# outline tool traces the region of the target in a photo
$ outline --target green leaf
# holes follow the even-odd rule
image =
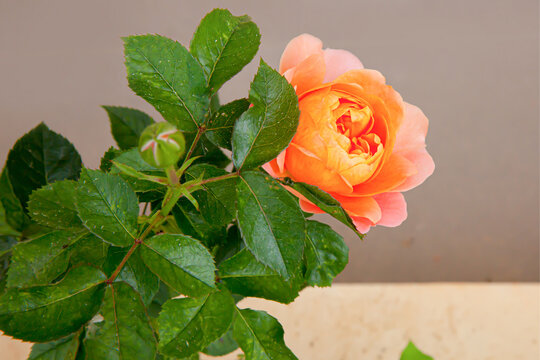
[[[204,70],[209,88],[212,92],[216,92],[225,82],[231,78],[253,59],[258,50],[260,42],[260,35],[258,27],[251,20],[248,16],[234,16],[226,9],[215,9],[204,17],[196,31],[191,42],[190,51],[197,58]]]
[[[111,146],[104,154],[101,159],[100,162],[100,170],[104,172],[109,172],[112,168],[113,167],[112,160],[119,156],[124,152]]]
[[[224,335],[214,341],[203,350],[202,352],[208,355],[213,356],[222,356],[230,353],[235,350],[239,347],[238,343],[234,340],[232,328],[230,328]]]
[[[7,287],[23,287],[39,285],[46,285],[66,271],[69,264],[71,245],[81,238],[84,235],[63,231],[54,231],[31,240],[19,243],[13,248],[12,253],[11,264],[8,271]]]
[[[92,323],[88,328],[88,332],[85,339],[86,359],[91,360],[97,360],[106,359],[110,360],[131,359],[154,359],[156,355],[157,342],[144,306],[138,294],[126,283],[118,282],[107,286],[104,300],[99,313],[103,317],[102,321]]]
[[[70,263],[72,266],[79,265],[89,265],[94,267],[101,268],[107,255],[109,245],[93,234],[86,234],[70,246]]]
[[[94,234],[110,244],[117,246],[128,246],[132,244],[137,235],[137,222],[139,211],[138,201],[137,197],[127,183],[118,176],[104,173],[98,171],[85,169],[82,173],[77,192],[78,213],[85,226]]]
[[[206,295],[215,288],[215,268],[213,258],[206,248],[198,241],[190,237],[183,235],[162,234],[153,237],[145,241],[141,249],[141,255],[144,262],[152,272],[158,276],[163,282],[176,291],[188,296],[197,297]]]
[[[283,338],[284,332],[282,327],[277,320],[265,312],[248,309],[238,309],[234,322],[233,329],[233,334],[240,347],[244,352],[247,360],[282,360],[297,359],[295,356],[286,346]]]
[[[16,288],[8,289],[6,293],[0,297],[0,329],[6,334],[21,340],[35,342],[44,342],[58,339],[76,331],[94,316],[98,310],[103,297],[105,275],[97,269],[90,267],[76,267],[71,270],[60,282],[54,285],[32,287],[20,289]]]
[[[152,118],[144,112],[134,109],[124,107],[106,106],[102,106],[108,114],[110,120],[111,130],[113,136],[120,149],[125,150],[138,146],[139,138],[143,130],[155,121]]]
[[[234,125],[237,119],[249,108],[250,104],[247,99],[239,99],[222,106],[216,111],[207,123],[207,129],[205,133],[206,136],[214,145],[231,150],[232,146],[231,141]]]
[[[9,170],[6,166],[0,175],[0,201],[4,209],[6,222],[14,229],[18,231],[22,231],[29,220],[25,213],[20,201],[14,193],[9,174]]]
[[[208,222],[196,208],[185,198],[181,198],[172,211],[177,224],[181,231],[185,234],[191,236],[200,240],[206,247],[210,248],[223,241],[226,236],[226,227],[212,222]]]
[[[202,298],[185,298],[168,300],[158,318],[158,325],[160,337],[159,351],[166,355],[182,358],[202,350],[226,332],[232,321],[235,304],[231,295],[226,290],[213,292]]]
[[[159,280],[146,266],[142,260],[140,254],[140,250],[138,247],[132,254],[114,281],[124,281],[139,293],[145,306],[148,306],[159,289]],[[129,249],[125,248],[111,247],[109,249],[107,259],[104,268],[104,270],[107,275],[111,275],[127,253]]]
[[[121,173],[117,167],[113,167],[110,172],[112,174],[116,174],[121,176],[141,198],[141,201],[151,201],[162,198],[166,191],[166,187],[167,186],[150,181],[138,179]],[[132,149],[123,153],[114,159],[115,163],[126,165],[137,171],[148,175],[165,176],[164,170],[153,167],[144,161],[140,155],[138,149]]]
[[[241,115],[235,124],[232,137],[233,163],[237,169],[250,169],[255,168],[273,159],[286,148],[295,134],[298,124],[299,116],[298,99],[293,88],[287,80],[261,60],[259,69],[251,85],[249,99],[253,106]]]
[[[203,121],[209,106],[209,94],[206,88],[206,80],[202,69],[197,61],[181,44],[170,39],[157,35],[143,35],[124,38],[126,63],[129,86],[136,94],[142,97],[155,107],[167,121],[175,125],[178,129],[186,131],[196,131],[198,127]]]
[[[41,123],[18,140],[8,155],[7,164],[9,178],[15,194],[25,208],[32,191],[52,182],[67,179],[78,180],[82,165],[80,156],[72,144],[64,137],[50,130],[45,124]]]
[[[199,205],[201,213],[206,220],[217,225],[224,225],[229,223],[234,219],[236,212],[236,179],[232,178],[228,178],[223,180],[208,183],[202,185],[203,189],[192,193]],[[199,164],[191,167],[186,171],[186,180],[194,180],[202,176],[203,180],[229,174],[228,172],[208,164]]]
[[[28,360],[75,360],[76,358],[79,346],[79,333],[77,333],[52,342],[33,344]]]
[[[307,268],[305,278],[308,284],[312,286],[330,286],[333,280],[345,267],[348,262],[348,256],[349,250],[342,237],[325,224],[309,220],[307,223],[307,231],[305,251],[305,255]]]
[[[283,303],[290,303],[298,296],[303,284],[303,278],[300,271],[295,272],[288,281],[285,280],[274,271],[256,260],[256,259],[248,250],[244,248],[239,253],[220,264],[219,269],[219,276],[225,285],[231,292],[248,297],[257,297],[277,301]]]
[[[434,359],[430,356],[424,354],[419,350],[416,347],[412,342],[409,342],[407,346],[404,350],[401,355],[400,360],[432,360]]]
[[[45,186],[33,192],[28,203],[28,210],[30,215],[33,220],[41,225],[55,229],[79,229],[83,227],[81,221],[78,216],[75,202],[77,190],[77,183],[71,180],[63,180]]]
[[[20,233],[12,228],[8,223],[6,219],[6,213],[1,201],[0,202],[0,236],[20,236]]]
[[[214,257],[217,265],[233,256],[245,247],[243,240],[241,236],[240,231],[237,225],[234,224],[227,229],[227,234],[226,238],[224,242],[220,243],[217,251]]]
[[[321,210],[335,218],[353,230],[362,240],[364,235],[357,230],[352,220],[345,210],[342,208],[340,203],[330,195],[313,185],[299,182],[294,182],[290,179],[287,178],[282,182],[286,185],[291,187],[307,198],[311,202],[318,206]]]
[[[286,279],[290,278],[297,270],[302,260],[305,235],[305,221],[296,199],[275,180],[268,175],[257,172],[245,172],[239,177],[237,188],[238,223],[247,248],[256,256],[257,260],[273,269]]]

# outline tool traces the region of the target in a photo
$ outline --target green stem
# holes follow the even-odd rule
[[[184,163],[189,160],[189,159],[193,153],[198,142],[201,136],[204,132],[206,130],[205,126],[200,126],[192,143],[184,160]]]
[[[208,183],[215,182],[238,176],[238,174],[236,171],[235,173],[231,173],[215,177],[202,180],[201,182],[194,184],[191,185],[186,187],[186,190],[188,190],[194,187],[206,184]]]
[[[162,218],[159,216],[155,216],[154,220],[145,230],[139,238],[137,238],[120,263],[116,268],[112,274],[106,281],[107,284],[111,284],[116,278],[128,260],[137,248],[143,241],[148,235],[151,231],[153,227],[157,225]]]

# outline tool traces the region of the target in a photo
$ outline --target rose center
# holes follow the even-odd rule
[[[350,145],[349,153],[357,155],[372,156],[382,149],[382,145],[380,137],[376,134],[371,132],[374,125],[374,119],[372,110],[369,106],[350,102],[346,100],[340,100],[340,105],[334,111],[334,116],[336,116],[336,125],[338,131],[350,140]]]

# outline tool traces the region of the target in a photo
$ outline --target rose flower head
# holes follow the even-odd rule
[[[407,217],[406,203],[402,193],[421,184],[434,170],[434,162],[426,150],[425,138],[429,121],[419,108],[403,101],[399,93],[386,83],[384,78],[378,71],[365,69],[357,57],[345,50],[323,49],[321,40],[308,34],[303,34],[290,41],[281,58],[279,71],[294,87],[299,99],[300,117],[297,131],[289,146],[275,159],[263,166],[273,177],[287,177],[316,186],[332,195],[350,215],[359,231],[365,234],[372,226],[379,225],[391,227],[400,225]],[[299,194],[293,191],[299,197],[302,209],[307,212],[322,213],[320,209]]]

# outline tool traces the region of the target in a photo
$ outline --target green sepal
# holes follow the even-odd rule
[[[200,207],[200,211],[203,217],[209,222],[218,225],[225,225],[231,222],[234,218],[236,214],[236,179],[232,178],[225,179],[201,185],[201,189],[192,193]],[[193,166],[186,171],[186,180],[202,179],[207,179],[229,174],[228,172],[208,164],[198,164]]]

